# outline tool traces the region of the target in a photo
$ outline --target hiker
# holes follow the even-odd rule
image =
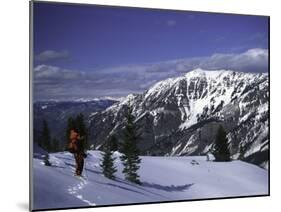
[[[84,150],[83,137],[81,137],[78,131],[79,130],[73,129],[70,132],[70,136],[69,151],[74,154],[76,165],[75,175],[80,176],[82,175],[82,173],[84,165],[84,158],[86,157],[86,153],[85,155]]]

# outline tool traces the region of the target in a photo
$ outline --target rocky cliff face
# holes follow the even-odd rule
[[[91,140],[95,148],[100,148],[108,136],[115,133],[122,143],[122,131],[124,124],[124,114],[130,104],[133,108],[133,112],[136,118],[136,124],[139,125],[141,137],[139,143],[140,148],[143,154],[156,155],[198,155],[205,154],[209,151],[213,144],[218,127],[221,125],[227,130],[232,157],[243,159],[267,168],[268,160],[268,143],[269,139],[268,134],[268,74],[261,74],[245,73],[229,71],[206,71],[199,69],[187,73],[181,77],[168,79],[157,83],[142,94],[130,95],[122,101],[113,105],[105,110],[94,114],[90,118],[90,128]]]

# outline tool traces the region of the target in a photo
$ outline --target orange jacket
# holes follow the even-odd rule
[[[82,152],[83,150],[82,151],[81,141],[79,133],[78,133],[73,130],[71,130],[70,133],[70,138],[69,136],[70,140],[69,146],[68,148],[70,152],[75,153]]]
[[[71,130],[70,133],[70,140],[71,142],[75,140],[79,140],[80,138],[80,137],[79,133],[78,133],[73,130]]]

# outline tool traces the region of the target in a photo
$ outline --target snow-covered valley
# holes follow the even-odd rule
[[[139,173],[142,185],[133,184],[125,180],[122,171],[122,164],[119,159],[120,153],[116,152],[113,154],[117,158],[115,164],[118,169],[116,176],[116,180],[110,180],[104,177],[101,170],[100,165],[101,156],[100,151],[88,151],[88,157],[87,157],[82,179],[73,176],[75,165],[73,155],[67,152],[54,153],[49,155],[52,166],[45,166],[39,154],[35,154],[33,161],[33,189],[34,187],[33,209],[40,210],[38,209],[73,207],[94,206],[154,202],[197,199],[257,195],[264,195],[268,194],[268,170],[259,167],[255,165],[237,160],[229,162],[221,162],[207,161],[205,156],[158,157],[147,156],[143,156],[141,166]]]

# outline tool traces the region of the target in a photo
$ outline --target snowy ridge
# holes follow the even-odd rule
[[[102,143],[102,139],[108,135],[116,133],[119,134],[121,130],[127,105],[130,104],[133,108],[133,112],[140,126],[145,126],[143,130],[143,141],[139,141],[145,154],[150,154],[163,155],[167,154],[176,155],[189,155],[206,154],[211,148],[217,127],[222,124],[229,133],[228,135],[233,158],[246,158],[255,163],[262,164],[267,161],[266,153],[260,154],[253,159],[254,154],[265,151],[268,141],[268,75],[263,73],[245,73],[228,70],[207,70],[197,69],[187,73],[182,76],[168,79],[158,82],[142,94],[132,94],[128,96],[121,102],[113,105],[102,112],[94,115],[91,120],[93,130],[98,129],[106,132],[97,134],[93,133],[93,139]]]

